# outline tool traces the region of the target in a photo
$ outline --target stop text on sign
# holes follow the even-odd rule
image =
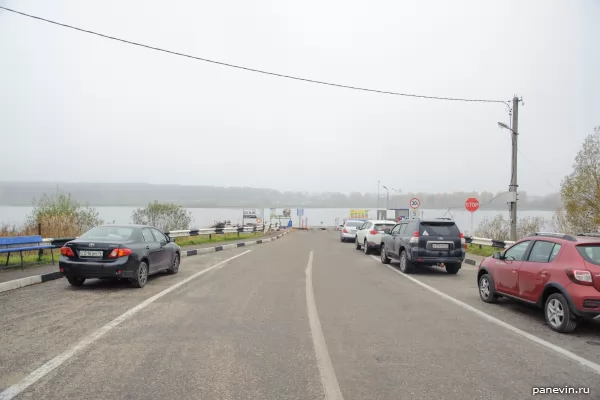
[[[475,198],[468,198],[465,203],[465,208],[470,212],[474,212],[478,210],[480,205],[479,201]]]

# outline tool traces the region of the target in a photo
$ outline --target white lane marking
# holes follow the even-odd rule
[[[326,400],[343,400],[343,398],[327,347],[319,318],[315,300],[312,279],[313,251],[310,251],[309,258],[305,272],[306,276],[306,291],[307,307],[310,327],[321,380],[324,391]]]
[[[452,302],[466,310],[470,311],[491,322],[530,340],[538,344],[556,352],[590,369],[595,373],[600,374],[600,365],[590,360],[584,358],[570,351],[522,330],[490,315],[472,306],[457,299],[434,288],[418,280],[399,271],[388,265],[385,266],[407,279],[436,294]],[[379,257],[372,256],[375,260],[380,261]]]
[[[9,400],[15,397],[49,373],[60,366],[75,355],[80,351],[100,338],[118,325],[125,321],[152,303],[169,293],[194,279],[210,271],[220,267],[226,263],[234,259],[242,256],[252,251],[251,249],[229,258],[198,272],[149,298],[124,313],[89,335],[85,337],[75,345],[44,364],[26,377],[18,383],[9,387],[0,394],[0,400]]]

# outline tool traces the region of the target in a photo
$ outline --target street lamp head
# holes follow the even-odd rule
[[[385,189],[387,190],[389,189],[385,186],[381,186]]]
[[[506,125],[506,124],[502,122],[498,122],[498,126],[501,128],[511,130],[511,128]]]

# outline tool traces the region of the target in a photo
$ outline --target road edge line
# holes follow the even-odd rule
[[[19,382],[10,386],[0,393],[0,400],[10,400],[17,396],[48,374],[60,366],[85,348],[99,339],[118,325],[127,320],[152,303],[196,278],[204,274],[220,267],[228,262],[251,252],[253,250],[249,250],[224,260],[192,275],[143,301],[95,331],[87,335],[73,346],[42,365],[29,374]]]
[[[561,355],[577,363],[590,369],[595,373],[600,375],[600,365],[590,360],[584,358],[566,349],[540,338],[510,324],[488,314],[437,289],[399,271],[389,265],[384,265],[394,272],[428,290],[454,303],[462,308],[475,314],[483,318],[516,334],[528,339]],[[381,260],[375,256],[370,256],[379,262]]]
[[[343,400],[343,398],[335,372],[327,347],[317,310],[312,281],[312,269],[314,252],[310,250],[307,266],[305,270],[307,310],[312,339],[323,389],[325,392],[325,400]]]

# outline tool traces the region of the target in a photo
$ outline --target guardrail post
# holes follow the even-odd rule
[[[43,249],[39,249],[41,250],[38,250],[38,262],[41,261],[43,254]],[[38,235],[42,236],[42,228],[41,230],[42,224],[40,223],[38,223]]]
[[[212,241],[212,234],[207,235],[209,236],[209,241]]]

